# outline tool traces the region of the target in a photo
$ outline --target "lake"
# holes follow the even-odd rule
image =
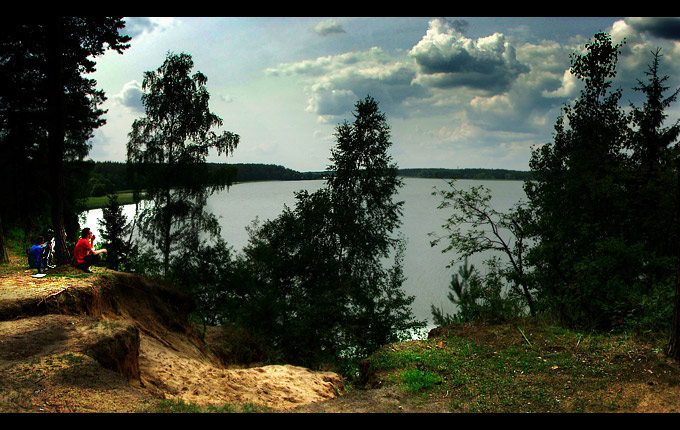
[[[404,185],[396,199],[404,201],[401,231],[407,239],[403,265],[406,278],[403,287],[405,293],[416,297],[412,306],[416,318],[428,321],[428,328],[433,326],[431,322],[431,304],[439,307],[449,314],[455,312],[455,306],[447,298],[452,273],[457,273],[457,265],[449,269],[445,268],[455,257],[451,252],[442,254],[443,245],[431,248],[429,232],[443,233],[442,225],[447,215],[446,211],[437,209],[441,201],[441,197],[431,195],[434,186],[442,190],[448,187],[446,180],[436,179],[404,178]],[[324,180],[305,181],[282,181],[248,182],[237,184],[224,191],[211,195],[206,208],[218,217],[224,239],[237,251],[241,250],[248,242],[248,235],[245,229],[258,216],[260,221],[276,218],[286,204],[293,209],[295,202],[294,192],[304,189],[312,192],[323,186]],[[489,188],[492,194],[491,204],[497,211],[505,211],[520,200],[525,198],[522,181],[457,180],[457,187],[465,189],[474,186],[483,185]],[[93,228],[97,237],[100,229],[101,209],[96,209],[87,212],[80,226]],[[484,273],[482,262],[491,254],[484,256],[475,256],[468,261]],[[134,214],[134,205],[125,205],[124,212],[130,220]]]

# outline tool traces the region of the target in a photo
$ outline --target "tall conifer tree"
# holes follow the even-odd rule
[[[289,360],[306,365],[315,365],[336,359],[342,355],[364,356],[385,344],[399,340],[404,333],[423,326],[422,322],[415,321],[410,306],[414,298],[405,295],[401,288],[404,280],[402,265],[404,241],[398,234],[403,202],[394,200],[402,181],[397,176],[397,168],[387,150],[391,147],[389,126],[375,99],[369,97],[356,103],[353,123],[345,122],[336,127],[336,143],[332,149],[326,186],[313,193],[303,191],[296,194],[295,208],[285,208],[280,216],[251,231],[250,242],[244,251],[253,282],[249,293],[241,293],[241,306],[248,314],[241,320],[270,338]],[[391,268],[384,265],[393,258]]]
[[[46,208],[51,208],[50,218],[56,237],[56,258],[62,264],[70,260],[65,238],[65,222],[75,218],[73,190],[65,190],[65,179],[72,172],[65,172],[64,163],[83,159],[90,150],[89,140],[93,130],[105,122],[101,117],[104,112],[98,107],[105,99],[104,93],[96,88],[96,81],[84,77],[95,70],[94,58],[111,48],[120,53],[127,48],[130,38],[118,32],[124,27],[124,21],[118,17],[48,17],[37,19],[7,19],[0,33],[0,67],[3,77],[0,96],[0,119],[3,131],[0,135],[2,152],[1,162],[3,178],[27,177],[26,171],[37,172],[36,180],[28,180],[25,188],[20,185],[2,193],[11,201],[5,213],[9,222],[28,220],[38,224],[35,220],[43,215]],[[36,225],[24,224],[32,230]]]
[[[636,275],[634,268],[638,266],[639,249],[626,243],[622,228],[625,217],[625,193],[623,177],[625,162],[623,150],[627,134],[627,117],[618,104],[621,97],[621,89],[611,90],[612,80],[615,76],[620,45],[614,44],[606,33],[597,33],[591,43],[586,44],[586,54],[573,54],[571,72],[585,84],[580,96],[571,106],[564,107],[564,114],[557,121],[554,140],[533,151],[530,161],[532,180],[525,182],[525,189],[537,221],[534,232],[537,243],[528,256],[536,267],[535,273],[541,277],[541,294],[560,315],[566,323],[609,328],[618,317],[616,308],[630,282]]]

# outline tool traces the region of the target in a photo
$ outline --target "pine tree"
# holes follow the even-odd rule
[[[89,140],[94,129],[104,124],[103,111],[99,107],[105,99],[104,92],[96,89],[96,81],[85,76],[95,70],[95,58],[109,49],[122,53],[128,46],[129,37],[118,32],[125,26],[121,17],[47,17],[39,19],[15,17],[4,23],[0,32],[0,70],[4,79],[0,88],[0,112],[1,134],[0,179],[14,182],[17,177],[28,178],[3,191],[2,199],[7,205],[2,211],[8,224],[21,223],[29,230],[42,227],[42,217],[49,216],[55,235],[56,260],[60,263],[70,262],[70,252],[67,248],[65,228],[76,223],[75,202],[77,192],[66,188],[74,168],[64,169],[65,162],[83,159],[90,150]],[[35,175],[24,175],[29,171],[39,173]]]
[[[335,360],[340,356],[362,357],[385,344],[402,339],[408,331],[422,327],[424,323],[414,320],[410,306],[414,298],[405,295],[401,288],[404,280],[402,265],[404,241],[398,234],[402,202],[393,201],[400,185],[396,167],[388,153],[391,144],[388,124],[376,101],[369,97],[357,102],[354,123],[345,122],[336,128],[336,144],[333,148],[326,186],[313,193],[302,191],[296,194],[295,208],[286,207],[281,215],[251,230],[250,242],[243,251],[252,277],[250,292],[242,295],[241,306],[251,314],[242,319],[271,339],[272,343],[282,350],[287,360],[307,365],[314,365]],[[393,259],[391,267],[384,267],[388,258]]]
[[[536,222],[534,231],[536,242],[528,256],[535,266],[534,272],[540,277],[541,295],[562,318],[565,323],[609,329],[620,316],[612,304],[619,305],[629,286],[633,284],[637,274],[639,248],[627,242],[623,232],[623,225],[626,221],[625,158],[623,150],[627,134],[627,117],[618,104],[621,97],[621,89],[611,90],[611,79],[615,76],[620,44],[612,44],[609,34],[597,33],[592,43],[586,44],[587,53],[580,55],[572,54],[572,73],[585,84],[580,96],[571,106],[566,106],[556,123],[554,140],[533,151],[530,162],[533,180],[525,182],[525,188]]]
[[[671,324],[671,332],[668,350],[670,356],[680,360],[680,245],[678,229],[680,222],[680,158],[678,137],[680,136],[680,119],[676,120],[671,126],[663,127],[667,116],[665,109],[675,102],[680,91],[680,87],[667,97],[663,96],[669,88],[663,84],[669,76],[660,77],[660,49],[652,52],[653,58],[647,72],[648,83],[638,80],[638,85],[635,89],[642,92],[647,96],[643,108],[632,106],[632,122],[636,128],[631,131],[629,146],[632,151],[632,165],[634,172],[631,189],[635,225],[630,227],[637,238],[644,242],[651,268],[647,273],[651,283],[664,284],[664,281],[674,285],[675,291]],[[672,258],[676,260],[675,273],[671,271],[669,262]]]
[[[131,257],[132,245],[131,236],[133,228],[131,224],[123,213],[123,209],[118,202],[118,195],[108,195],[108,206],[102,209],[103,226],[102,237],[105,249],[107,249],[105,265],[111,269],[128,271],[131,268],[129,258]]]

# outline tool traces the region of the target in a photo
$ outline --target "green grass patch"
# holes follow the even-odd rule
[[[85,203],[85,210],[100,209],[106,207],[108,204],[108,196],[100,196],[98,197],[88,197]],[[125,190],[114,193],[118,195],[118,205],[124,205],[133,204],[135,203],[134,198],[133,191]]]
[[[547,412],[616,411],[636,403],[636,399],[619,394],[620,387],[626,384],[639,384],[663,372],[670,374],[664,360],[656,358],[657,349],[629,335],[597,334],[581,333],[527,320],[521,322],[498,325],[460,326],[455,330],[433,339],[406,342],[387,346],[370,357],[371,366],[382,381],[395,384],[414,399],[439,398],[449,402],[449,410],[455,412]]]
[[[435,373],[427,371],[422,371],[418,369],[408,369],[401,374],[401,380],[405,385],[406,391],[417,392],[429,389],[441,383],[442,381],[441,377]]]
[[[186,402],[181,399],[164,399],[157,402],[155,406],[151,407],[144,411],[148,413],[254,413],[267,412],[266,408],[250,403],[245,403],[236,405],[226,404],[219,406],[207,405],[209,406],[203,406],[193,403]]]

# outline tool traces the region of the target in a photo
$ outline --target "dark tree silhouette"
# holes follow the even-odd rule
[[[232,154],[239,142],[239,135],[228,131],[218,134],[210,129],[222,125],[222,119],[209,110],[209,94],[206,88],[207,77],[199,72],[191,74],[194,64],[191,56],[185,53],[175,54],[169,53],[163,64],[155,71],[146,72],[143,81],[144,92],[142,99],[147,115],[134,121],[127,146],[127,160],[135,180],[134,186],[137,192],[144,188],[146,205],[139,216],[138,225],[143,236],[159,247],[162,257],[163,275],[169,275],[172,252],[184,242],[189,243],[201,230],[215,236],[219,235],[219,226],[214,215],[204,211],[205,202],[211,193],[229,185],[232,179],[231,171],[222,169],[212,172],[205,168],[205,160],[210,149],[216,149],[219,153]]]
[[[16,189],[3,191],[3,197],[7,197],[8,207],[2,211],[13,222],[19,222],[29,228],[42,227],[44,212],[49,208],[49,217],[56,236],[56,255],[58,263],[69,262],[70,253],[67,248],[64,227],[66,209],[69,221],[75,217],[73,204],[74,196],[66,193],[64,163],[83,159],[89,151],[92,131],[105,122],[101,117],[104,112],[97,107],[105,100],[104,92],[96,90],[96,82],[83,76],[94,71],[94,59],[108,49],[113,49],[120,53],[129,46],[125,44],[130,38],[119,33],[124,26],[123,19],[115,17],[48,17],[37,19],[7,19],[0,33],[0,66],[4,81],[0,89],[0,112],[2,149],[1,166],[3,179],[27,178]]]

